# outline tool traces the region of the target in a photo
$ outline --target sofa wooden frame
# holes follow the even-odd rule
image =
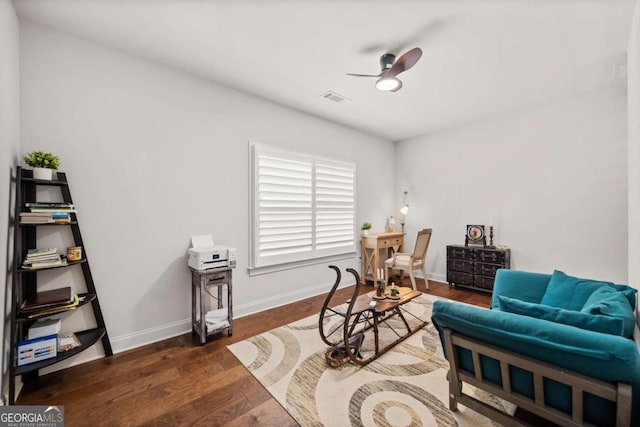
[[[449,385],[449,406],[452,411],[456,411],[458,402],[488,417],[505,425],[527,425],[503,412],[463,392],[462,387],[465,382],[495,395],[547,420],[563,426],[578,426],[591,425],[583,423],[583,391],[616,403],[616,427],[625,427],[630,425],[632,392],[630,384],[621,382],[613,383],[596,379],[568,370],[458,334],[447,328],[443,331],[450,367],[448,375]],[[571,387],[572,393],[572,414],[570,415],[545,405],[543,378],[548,378]],[[509,366],[517,367],[532,373],[534,381],[534,399],[512,391]],[[499,361],[502,380],[502,387],[483,378],[480,360],[481,354]],[[461,369],[458,358],[458,354],[454,347],[466,348],[471,352],[474,370],[474,375]]]

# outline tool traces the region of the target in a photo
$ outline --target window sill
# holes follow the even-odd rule
[[[355,257],[356,253],[353,252],[343,254],[328,256],[306,260],[299,261],[267,266],[257,267],[248,267],[248,274],[250,277],[282,271],[288,270],[319,264],[323,264],[330,261],[334,261],[348,259]]]

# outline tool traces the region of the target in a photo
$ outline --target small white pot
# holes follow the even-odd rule
[[[44,168],[37,167],[33,168],[33,177],[34,179],[45,180],[52,180],[53,174],[53,170],[49,168]]]
[[[369,235],[369,231],[368,229],[366,230],[360,230],[362,231],[362,235],[365,236]]]

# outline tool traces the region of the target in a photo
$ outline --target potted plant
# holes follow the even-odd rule
[[[33,167],[33,179],[51,180],[53,170],[57,170],[60,164],[59,157],[51,153],[46,153],[42,151],[33,151],[22,157],[27,165]]]
[[[372,224],[368,222],[364,222],[361,227],[361,230],[363,235],[367,235],[369,234],[369,230],[372,228]]]

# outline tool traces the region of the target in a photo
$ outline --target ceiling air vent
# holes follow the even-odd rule
[[[327,99],[336,103],[340,103],[344,101],[348,101],[350,99],[333,91],[329,91],[321,95],[323,98]]]

